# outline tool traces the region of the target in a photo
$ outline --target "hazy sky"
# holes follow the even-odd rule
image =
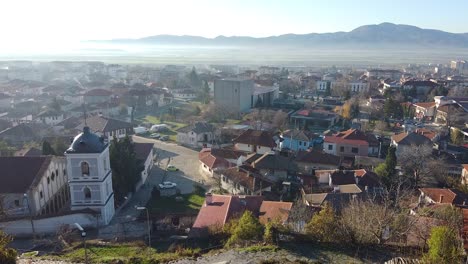
[[[293,33],[349,31],[361,25],[388,22],[414,25],[425,28],[431,28],[454,32],[468,32],[468,1],[464,0],[358,0],[226,0],[100,0],[2,0],[0,7],[0,22],[1,26],[0,47],[27,47],[33,45],[62,45],[80,40],[121,38],[136,38],[158,34],[197,35],[212,37],[219,35],[246,35],[255,37]]]

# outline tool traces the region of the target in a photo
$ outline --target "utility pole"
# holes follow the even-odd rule
[[[30,205],[29,198],[27,193],[24,193],[24,200],[26,201],[29,215],[30,219],[31,225],[33,236],[34,240],[36,236],[35,235],[35,230],[33,216]]]
[[[83,244],[85,255],[85,264],[89,264],[88,259],[87,249],[86,240],[86,233],[84,229],[80,224],[76,223],[74,223],[77,228],[81,233],[81,236],[83,240]]]
[[[147,207],[137,207],[139,206],[135,207],[135,209],[140,210],[146,210],[147,221],[148,235],[148,247],[151,247],[151,228],[150,224],[149,211]]]

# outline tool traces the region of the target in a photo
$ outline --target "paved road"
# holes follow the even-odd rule
[[[181,193],[192,193],[194,184],[203,184],[208,189],[214,184],[213,180],[203,175],[199,170],[198,152],[191,149],[180,146],[174,143],[160,141],[137,136],[133,136],[134,142],[145,143],[153,143],[157,150],[155,154],[158,158],[144,186],[131,197],[130,201],[115,216],[112,221],[112,224],[132,222],[139,213],[134,206],[144,206],[151,197],[151,192],[153,187],[164,181],[170,181],[176,183]],[[179,170],[174,172],[164,171],[168,164],[176,166]]]
[[[133,136],[133,140],[137,142],[154,143],[154,145],[157,149],[156,153],[158,156],[158,162],[154,165],[159,165],[159,171],[157,168],[151,177],[155,180],[162,180],[164,177],[164,170],[168,164],[174,165],[180,170],[176,172],[167,172],[165,180],[177,182],[179,181],[184,184],[188,180],[193,182],[202,183],[209,185],[213,183],[211,179],[200,173],[198,156],[198,152],[188,148],[180,146],[174,143],[161,141],[137,136]],[[183,187],[181,190],[183,193],[190,192],[190,190],[186,190]]]

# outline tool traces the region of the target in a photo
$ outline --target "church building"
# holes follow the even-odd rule
[[[70,147],[65,151],[71,199],[71,210],[79,210],[88,208],[96,211],[100,213],[100,222],[107,225],[111,220],[115,213],[114,206],[114,195],[112,185],[112,172],[110,168],[109,147],[107,140],[91,132],[87,125],[80,134],[75,137]]]

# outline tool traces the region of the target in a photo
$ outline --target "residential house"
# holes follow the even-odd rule
[[[195,90],[191,89],[174,89],[173,88],[172,93],[175,99],[179,99],[190,100],[195,99],[197,96],[197,94]]]
[[[325,135],[324,140],[323,148],[325,152],[330,154],[347,157],[362,156],[377,156],[379,149],[379,143],[375,137],[376,136],[369,135],[357,129],[348,129],[350,130],[343,131],[333,135]]]
[[[64,116],[64,112],[51,109],[48,109],[43,111],[37,115],[37,120],[45,124],[54,126],[64,120],[65,114]]]
[[[428,145],[428,146],[432,147],[432,143],[430,139],[423,135],[418,133],[412,132],[403,132],[398,134],[391,136],[391,145],[396,147],[396,155],[400,154],[404,149],[413,147],[414,146]]]
[[[367,104],[367,106],[379,107],[383,106],[387,98],[381,95],[372,95],[374,96],[370,96],[366,104]]]
[[[83,101],[86,105],[87,104],[106,103],[111,101],[112,92],[108,90],[102,89],[93,89],[86,91],[83,95]]]
[[[296,156],[295,161],[298,167],[298,171],[303,174],[308,175],[314,175],[316,170],[331,170],[338,169],[341,163],[341,157],[335,155],[320,151],[312,150],[307,151],[300,151]]]
[[[133,143],[134,145],[134,150],[136,155],[136,159],[140,161],[143,166],[143,170],[141,173],[141,178],[138,182],[136,186],[136,190],[137,190],[146,182],[147,178],[151,173],[151,170],[154,164],[153,154],[153,150],[154,144],[152,143]]]
[[[27,124],[22,123],[15,126],[6,129],[0,132],[0,140],[4,141],[10,144],[11,145],[18,146],[22,146],[24,143],[34,141],[39,139],[39,135],[37,135],[32,126],[28,124]]]
[[[415,89],[417,94],[419,95],[423,95],[427,94],[434,88],[438,87],[440,85],[436,83],[431,81],[421,80],[410,80],[403,83],[402,86],[405,90]]]
[[[315,193],[311,193],[303,194],[303,202],[306,206],[315,207],[322,207],[326,203],[331,205],[335,211],[339,211],[348,203],[352,200],[357,198],[361,198],[363,193],[361,189],[355,184],[337,185],[331,192]]]
[[[272,222],[277,222],[281,224],[287,224],[290,212],[291,212],[293,204],[292,202],[287,202],[267,201],[263,201],[260,207],[259,212],[259,219],[260,223],[265,224]]]
[[[232,194],[251,194],[255,195],[260,194],[271,191],[271,186],[275,183],[267,178],[262,176],[258,170],[249,166],[241,165],[242,166],[233,167],[216,172],[220,179],[221,188],[227,191]]]
[[[301,130],[287,130],[281,134],[281,138],[283,139],[280,143],[280,149],[283,150],[287,149],[295,151],[306,150],[312,147],[320,145],[324,141],[319,135],[309,131]]]
[[[464,107],[457,103],[450,103],[452,104],[447,104],[437,107],[437,111],[435,119],[435,123],[436,122],[440,124],[444,124],[450,126],[462,126],[468,121],[467,116],[468,118],[468,110]]]
[[[369,84],[367,81],[363,80],[356,80],[349,83],[349,88],[352,93],[363,93],[369,91]]]
[[[209,143],[210,145],[213,143],[215,134],[215,127],[207,122],[197,122],[192,125],[187,126],[181,128],[177,130],[177,141],[179,144],[186,145],[194,147],[206,147]]]
[[[207,194],[203,205],[200,210],[189,234],[190,237],[203,237],[209,235],[209,229],[221,228],[232,219],[240,216],[247,210],[252,212],[254,216],[258,217],[261,223],[266,223],[270,221],[278,221],[284,224],[288,222],[289,216],[292,209],[292,203],[286,202],[264,201],[263,196],[256,196],[246,195],[242,196],[232,195],[223,195]]]
[[[331,188],[342,185],[352,184],[356,184],[362,190],[366,190],[378,188],[380,187],[380,183],[379,178],[375,173],[362,169],[357,170],[316,170],[315,175],[319,184],[328,186]]]
[[[280,179],[286,179],[290,173],[294,174],[297,170],[296,166],[292,160],[292,158],[279,155],[273,152],[268,152],[261,155],[253,153],[245,158],[244,164],[248,164],[260,172],[261,175],[273,181],[277,181]]]
[[[89,127],[91,131],[101,136],[105,136],[108,140],[112,140],[115,137],[119,139],[124,137],[127,135],[132,135],[134,132],[132,124],[124,121],[107,117],[97,115],[95,116],[89,117],[76,127],[75,126],[75,130],[80,131],[85,127]]]
[[[264,154],[272,150],[276,149],[278,145],[274,138],[274,135],[267,131],[247,129],[243,133],[233,140],[235,150],[237,150],[251,153]]]
[[[237,165],[241,165],[239,161],[240,157],[245,153],[229,149],[204,148],[199,153],[200,169],[205,173],[213,177],[215,170],[224,169]]]
[[[0,180],[4,183],[0,187],[0,193],[2,196],[2,207],[7,216],[20,216],[41,215],[57,213],[69,203],[70,198],[65,158],[61,157],[47,156],[38,156],[32,157],[25,156],[21,157],[0,157],[0,165],[4,169],[0,175]]]
[[[338,116],[335,112],[324,109],[318,108],[313,109],[304,109],[298,110],[291,115],[291,122],[295,128],[300,128],[308,130],[319,131],[323,131],[334,125],[338,121]]]
[[[415,103],[413,104],[415,108],[415,118],[422,121],[433,121],[435,117],[436,113],[436,103],[434,102],[421,102],[419,103]]]
[[[420,203],[433,204],[447,204],[457,206],[465,206],[468,202],[468,195],[465,194],[455,189],[437,188],[420,188]]]
[[[438,131],[436,131],[426,128],[418,128],[413,132],[417,133],[426,137],[433,142],[437,142],[439,139],[441,135],[440,134]]]
[[[34,147],[29,147],[27,148],[26,148],[19,150],[14,153],[14,156],[18,156],[33,157],[41,156],[42,154],[42,150]],[[7,155],[3,155],[1,152],[2,156],[9,156]]]

